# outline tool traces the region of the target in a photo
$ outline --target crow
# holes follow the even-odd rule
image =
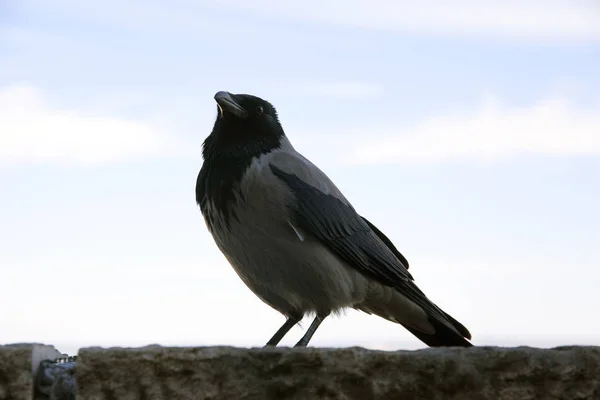
[[[305,347],[326,317],[350,307],[400,324],[428,346],[453,346],[470,347],[471,334],[464,326],[432,302],[417,286],[408,270],[408,261],[385,235],[369,221],[360,215],[323,171],[294,149],[284,131],[275,108],[271,103],[256,96],[220,91],[214,95],[218,113],[212,131],[202,144],[203,163],[196,181],[196,199],[207,227],[219,249],[248,288],[265,303],[285,316],[286,320],[265,346],[274,346],[308,313],[316,316],[296,347]]]

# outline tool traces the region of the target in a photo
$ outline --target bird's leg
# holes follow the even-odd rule
[[[295,317],[289,317],[285,322],[267,343],[264,347],[276,346],[289,331],[289,330],[301,320],[301,318]]]
[[[319,326],[323,321],[329,314],[329,312],[323,314],[318,314],[313,321],[305,334],[298,342],[294,347],[306,347]]]

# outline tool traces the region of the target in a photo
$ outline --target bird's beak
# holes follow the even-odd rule
[[[214,98],[218,105],[221,116],[223,116],[225,111],[230,113],[240,118],[247,118],[248,114],[246,110],[237,102],[235,96],[225,91],[220,91],[215,94]]]

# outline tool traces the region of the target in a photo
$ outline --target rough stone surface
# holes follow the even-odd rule
[[[600,347],[564,347],[552,349],[511,348],[430,349],[392,352],[372,351],[359,348],[337,349],[306,348],[302,349],[271,348],[265,349],[242,349],[227,347],[185,348],[169,348],[152,346],[138,349],[113,348],[109,349],[94,348],[82,349],[79,353],[77,370],[78,398],[83,400],[206,399],[266,400],[273,399],[382,399],[469,400],[600,399]]]
[[[41,344],[35,344],[23,343],[0,346],[0,400],[31,400],[33,396],[33,378],[41,361],[45,359],[53,359],[63,356],[54,347]]]

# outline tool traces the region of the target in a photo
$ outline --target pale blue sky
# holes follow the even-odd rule
[[[213,96],[217,90],[252,93],[274,102],[286,131],[295,146],[327,172],[359,210],[390,237],[411,262],[411,271],[426,294],[471,329],[474,344],[547,346],[571,344],[600,344],[597,311],[600,307],[598,257],[600,243],[600,7],[593,1],[459,1],[451,9],[441,0],[401,7],[385,1],[309,2],[299,10],[275,1],[175,1],[81,2],[73,0],[0,1],[0,305],[0,343],[30,341],[56,344],[64,352],[74,353],[79,346],[135,346],[147,344],[263,346],[284,318],[256,299],[233,272],[210,238],[194,200],[195,177],[201,165],[200,145],[210,131],[216,112]],[[345,318],[329,318],[314,337],[312,346],[361,346],[390,349],[424,347],[403,327],[350,310]],[[282,344],[294,344],[307,322],[291,331]]]

